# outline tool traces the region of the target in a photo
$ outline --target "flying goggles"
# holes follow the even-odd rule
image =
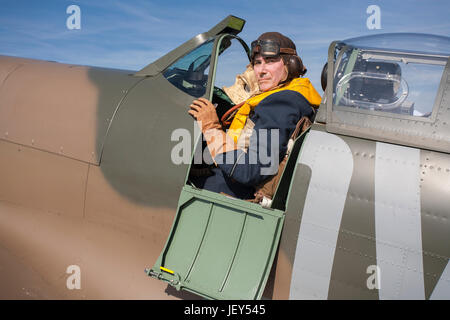
[[[263,58],[270,57],[278,57],[281,53],[293,55],[296,55],[296,50],[291,48],[281,48],[279,41],[269,40],[256,40],[251,43],[251,47],[252,59],[258,52]]]

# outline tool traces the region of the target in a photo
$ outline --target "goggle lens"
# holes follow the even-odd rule
[[[266,57],[275,57],[279,55],[280,53],[280,44],[277,42],[270,40],[257,40],[252,42],[251,46],[252,50],[252,56],[253,56],[257,53],[261,54],[261,56]]]

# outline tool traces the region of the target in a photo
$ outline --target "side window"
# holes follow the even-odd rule
[[[212,49],[214,45],[214,39],[211,39],[178,60],[172,65],[167,68],[163,73],[164,76],[168,81],[179,89],[194,97],[200,97],[204,95],[206,91],[209,68],[211,57]]]

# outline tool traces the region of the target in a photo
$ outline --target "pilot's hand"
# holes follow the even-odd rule
[[[196,119],[200,127],[202,132],[211,129],[221,129],[221,125],[218,118],[214,105],[208,100],[204,98],[200,98],[193,101],[188,112],[190,114]]]

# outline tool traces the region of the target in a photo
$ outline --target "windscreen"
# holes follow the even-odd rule
[[[214,43],[214,39],[211,39],[193,50],[178,60],[164,71],[163,74],[168,81],[179,89],[194,97],[200,97],[204,95],[206,91],[209,67],[211,59],[212,50]]]

